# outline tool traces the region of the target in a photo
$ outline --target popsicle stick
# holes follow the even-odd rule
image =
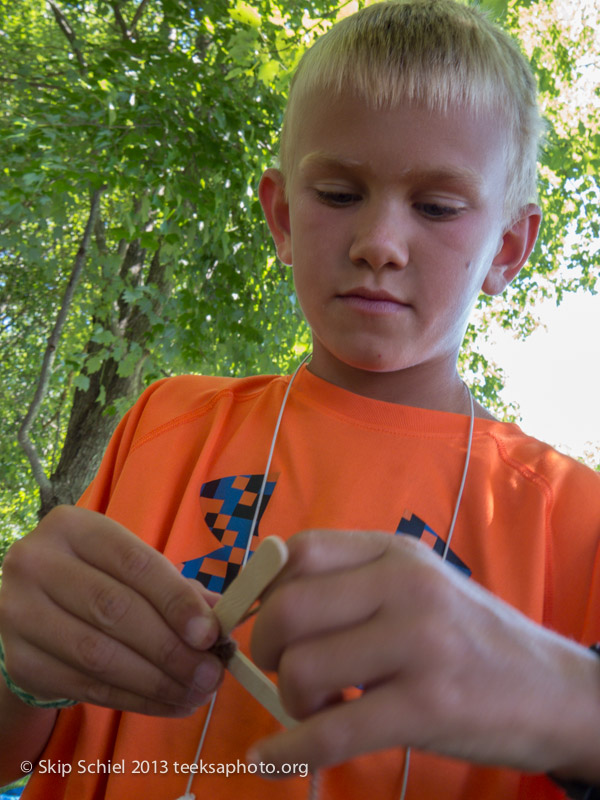
[[[287,714],[281,704],[277,687],[254,663],[237,649],[228,665],[229,671],[256,700],[277,719],[280,724],[287,728],[293,727],[298,722]]]
[[[271,536],[264,539],[248,562],[218,601],[213,609],[219,622],[222,636],[227,636],[240,621],[246,613],[266,588],[273,580],[287,561],[288,553],[286,543],[277,536]]]
[[[219,622],[222,637],[227,637],[236,625],[244,618],[248,611],[281,570],[288,558],[287,546],[283,540],[275,536],[269,536],[261,543],[252,557],[214,606],[214,612]],[[236,650],[227,665],[230,672],[255,699],[273,715],[283,726],[289,727],[298,723],[286,713],[282,707],[276,685],[240,651]]]

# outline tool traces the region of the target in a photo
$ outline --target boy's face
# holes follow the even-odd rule
[[[294,161],[285,196],[282,179],[274,170],[264,176],[260,194],[282,261],[292,264],[299,301],[313,332],[314,361],[323,377],[341,364],[370,372],[393,372],[424,364],[451,364],[453,370],[472,306],[482,288],[491,294],[501,291],[524,263],[504,232],[503,206],[505,190],[505,132],[497,119],[456,108],[442,115],[408,103],[392,110],[375,111],[350,95],[336,98],[325,96],[303,103],[296,118],[302,121],[294,140]],[[526,256],[535,239],[536,226]]]

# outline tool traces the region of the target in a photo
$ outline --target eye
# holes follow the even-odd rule
[[[317,189],[316,194],[320,202],[333,207],[346,207],[359,200],[360,200],[360,195],[350,192],[321,190]]]
[[[429,218],[439,220],[445,220],[453,218],[461,214],[463,210],[463,207],[453,206],[447,206],[432,202],[421,202],[415,204],[415,207],[420,213]]]

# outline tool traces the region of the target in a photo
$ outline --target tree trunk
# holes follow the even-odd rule
[[[104,451],[119,421],[118,416],[105,414],[105,406],[98,403],[101,387],[105,388],[107,405],[123,397],[134,398],[141,392],[141,360],[133,375],[126,378],[119,377],[117,373],[118,365],[113,359],[109,359],[99,371],[90,376],[90,385],[86,391],[76,390],[73,400],[66,437],[58,466],[50,477],[51,493],[40,502],[40,518],[58,504],[72,504],[76,502],[97,471]]]
[[[132,374],[124,378],[118,374],[119,363],[112,358],[107,359],[99,370],[89,376],[89,385],[86,390],[76,389],[74,396],[66,436],[57,468],[49,479],[51,492],[41,492],[40,519],[58,504],[75,504],[96,473],[109,440],[119,421],[118,416],[105,414],[105,409],[124,397],[133,402],[142,390],[142,369],[146,356],[142,354]],[[130,306],[121,298],[119,302],[119,319],[116,324],[124,340],[130,345],[136,343],[145,354],[151,325],[150,318],[136,306]],[[158,298],[154,304],[154,312],[159,313],[170,292],[167,264],[160,260],[160,250],[156,250],[147,271],[145,283],[154,285],[159,289]],[[135,241],[129,245],[123,262],[133,261],[132,253],[136,255],[136,266],[141,267],[139,242]],[[100,346],[90,340],[86,349],[88,356],[94,355]],[[101,404],[102,389],[105,398]]]

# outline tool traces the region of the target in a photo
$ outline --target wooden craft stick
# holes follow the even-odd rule
[[[237,649],[228,665],[229,671],[255,699],[277,719],[280,724],[287,728],[293,727],[298,722],[287,714],[282,707],[277,687],[254,663]]]
[[[222,636],[226,638],[281,570],[288,558],[287,545],[279,537],[271,536],[262,542],[246,565],[218,601],[213,609],[219,622]],[[257,666],[237,649],[229,660],[227,666],[230,672],[259,703],[265,707],[284,727],[290,727],[298,723],[286,713],[281,704],[277,687]]]
[[[248,562],[218,601],[213,609],[219,622],[222,636],[227,636],[240,621],[266,588],[273,580],[287,561],[288,553],[286,543],[277,536],[271,536],[264,539]]]

